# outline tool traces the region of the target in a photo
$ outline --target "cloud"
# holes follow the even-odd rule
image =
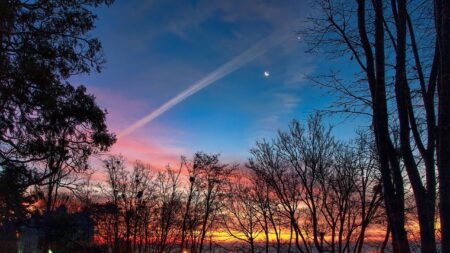
[[[124,156],[129,162],[133,162],[138,160],[150,165],[154,168],[158,169],[162,169],[168,165],[175,166],[179,163],[179,159],[181,155],[187,155],[191,153],[183,148],[167,145],[163,140],[157,141],[153,141],[149,140],[149,136],[139,136],[136,138],[131,138],[119,140],[114,146],[111,151],[111,153],[116,154],[120,154]]]
[[[308,81],[308,76],[316,70],[316,64],[313,59],[302,53],[301,59],[295,59],[288,63],[287,66],[286,75],[284,79],[284,85],[291,87],[298,87]]]
[[[153,167],[160,169],[164,168],[167,164],[176,165],[181,155],[189,155],[190,151],[184,148],[178,141],[185,133],[180,129],[174,129],[167,126],[162,126],[159,124],[152,124],[152,125],[134,133],[135,134],[126,139],[120,139],[116,142],[108,153],[111,154],[122,154],[130,163],[139,160],[149,164]],[[88,91],[95,95],[100,106],[104,108],[108,108],[107,120],[109,129],[114,132],[124,128],[131,120],[137,117],[141,111],[149,110],[147,101],[138,99],[131,99],[122,95],[117,94],[109,90],[88,86]],[[102,166],[98,160],[93,163],[96,167]]]
[[[300,98],[292,93],[279,93],[274,96],[279,100],[280,104],[280,112],[285,113],[283,114],[288,114],[294,111],[300,102]]]
[[[120,1],[110,8],[109,15],[103,26],[105,49],[108,63],[103,74],[107,74],[107,80],[101,79],[97,84],[105,88],[95,91],[101,105],[109,109],[108,124],[113,131],[120,132],[138,119],[143,119],[126,139],[120,139],[111,152],[124,154],[131,160],[139,159],[160,166],[178,159],[179,155],[188,153],[189,138],[176,123],[183,119],[166,117],[149,125],[145,125],[191,95],[230,73],[253,57],[249,57],[218,68],[219,64],[255,45],[263,38],[277,32],[289,33],[293,38],[261,56],[248,67],[250,71],[235,83],[244,84],[237,88],[233,83],[239,76],[238,72],[227,80],[222,80],[225,85],[215,87],[222,89],[235,89],[228,93],[215,89],[207,89],[208,97],[205,101],[205,108],[210,109],[218,103],[206,101],[213,96],[219,96],[225,103],[224,107],[231,105],[248,117],[242,122],[242,133],[255,127],[258,137],[284,126],[287,118],[291,118],[300,103],[299,96],[294,95],[292,87],[303,81],[302,76],[305,66],[292,62],[285,62],[289,58],[298,58],[298,42],[295,35],[301,16],[305,14],[304,1],[290,0],[265,1],[241,0],[202,0],[186,3],[174,0]],[[253,70],[267,68],[275,74],[258,87],[249,91],[245,86],[255,88],[257,81],[250,83]],[[206,135],[204,128],[191,130]],[[272,80],[277,80],[276,88],[270,87]],[[233,140],[228,133],[224,133],[225,139]],[[161,121],[174,126],[160,125]],[[265,94],[265,89],[273,89]],[[100,16],[99,21],[105,20]],[[296,59],[300,62],[304,59]]]
[[[162,105],[145,116],[141,118],[122,131],[118,133],[118,138],[124,138],[153,120],[187,98],[191,96],[220,79],[247,64],[259,56],[263,54],[272,47],[283,41],[287,38],[286,33],[275,33],[251,47],[207,75],[203,78],[191,85],[186,89]]]
[[[296,112],[301,102],[301,100],[299,96],[293,93],[290,93],[286,91],[282,91],[272,95],[270,100],[267,100],[265,107],[266,109],[261,111],[260,117],[256,121],[250,135],[247,139],[247,143],[251,146],[254,144],[255,140],[259,140],[263,138],[270,138],[274,136],[279,129],[285,128],[287,124],[291,119],[292,115]]]
[[[129,44],[128,50],[139,51],[147,50],[157,37],[166,34],[171,34],[191,43],[198,43],[200,36],[209,36],[212,45],[226,45],[240,49],[239,45],[245,44],[242,40],[251,43],[262,35],[290,27],[294,33],[297,29],[299,19],[306,14],[306,1],[288,0],[266,1],[240,0],[201,0],[188,3],[175,0],[160,0],[156,1],[145,1],[119,2],[111,7],[114,11],[112,19],[116,24],[113,28],[120,30],[113,39],[125,41]],[[219,37],[205,31],[212,20],[230,24],[232,28],[231,34]],[[151,27],[142,24],[151,24]],[[120,22],[126,18],[126,22]]]
[[[110,130],[116,132],[120,129],[124,128],[127,122],[128,122],[138,115],[136,114],[143,110],[148,110],[148,102],[143,100],[137,99],[131,99],[122,95],[118,95],[122,93],[112,91],[111,89],[106,89],[91,85],[87,85],[88,89],[88,92],[94,94],[97,102],[102,108],[106,108],[108,113],[107,116],[107,120],[108,126]]]

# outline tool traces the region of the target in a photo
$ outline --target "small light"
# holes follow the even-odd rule
[[[264,71],[264,75],[265,77],[269,77],[270,76],[270,72],[268,71]]]

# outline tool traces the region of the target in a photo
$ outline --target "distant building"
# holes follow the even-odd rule
[[[9,222],[7,223],[1,225],[3,226],[0,226],[0,253],[6,253],[17,252],[17,228],[14,223]]]
[[[18,253],[41,253],[44,248],[52,249],[53,252],[85,252],[85,250],[93,245],[94,231],[94,223],[88,211],[83,211],[75,213],[68,213],[64,205],[59,207],[59,208],[49,214],[41,215],[34,215],[27,224],[20,227],[20,230],[18,244]]]

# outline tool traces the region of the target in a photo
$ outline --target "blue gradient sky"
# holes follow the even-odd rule
[[[111,7],[98,10],[97,28],[91,33],[102,41],[106,63],[101,73],[74,78],[74,83],[86,85],[89,91],[95,94],[100,105],[109,111],[108,120],[111,130],[118,133],[130,125],[237,55],[271,34],[282,31],[289,34],[288,39],[246,65],[188,98],[142,128],[118,141],[111,152],[121,153],[131,160],[139,159],[158,166],[174,162],[181,155],[189,155],[196,151],[220,153],[225,160],[243,162],[248,156],[248,151],[258,139],[272,137],[278,129],[285,129],[293,117],[303,121],[312,111],[328,105],[333,98],[317,88],[305,76],[325,71],[340,63],[318,56],[305,53],[307,47],[295,33],[304,25],[304,18],[315,12],[307,1],[293,0],[260,1],[230,0],[182,1],[178,0],[117,0]],[[365,122],[358,120],[335,126],[335,133],[342,139],[350,138],[355,128]],[[339,117],[334,117],[329,123],[339,123]],[[272,74],[267,78],[262,74],[267,70]]]

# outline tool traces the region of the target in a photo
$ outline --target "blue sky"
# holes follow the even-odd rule
[[[277,33],[286,34],[286,39],[245,65],[189,97],[133,133],[119,140],[111,152],[121,153],[131,160],[140,159],[156,166],[173,162],[181,155],[189,155],[196,151],[220,153],[225,160],[243,162],[248,156],[248,151],[258,139],[273,137],[277,129],[285,129],[292,119],[304,120],[310,112],[328,105],[333,98],[317,88],[304,76],[313,75],[331,69],[338,63],[320,56],[305,53],[307,47],[297,33],[305,23],[305,18],[315,12],[307,1],[293,0],[262,1],[228,0],[182,1],[168,0],[117,0],[112,6],[96,10],[98,17],[97,28],[91,33],[102,41],[104,55],[107,61],[101,73],[74,78],[74,83],[86,85],[89,91],[95,94],[100,105],[109,111],[108,122],[112,131],[119,132],[126,128],[216,69],[259,42]],[[355,127],[363,123],[359,120],[336,125],[335,133],[343,140],[351,137]],[[264,77],[264,71],[270,71],[270,77]],[[337,115],[331,123],[340,122]]]

